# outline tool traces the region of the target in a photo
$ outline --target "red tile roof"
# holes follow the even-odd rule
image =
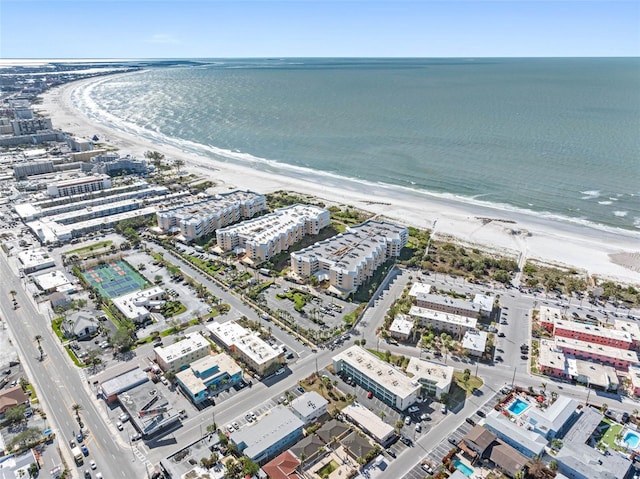
[[[274,459],[263,466],[262,468],[270,479],[300,479],[300,476],[296,473],[296,469],[300,464],[300,462],[295,455],[288,451],[285,451]]]

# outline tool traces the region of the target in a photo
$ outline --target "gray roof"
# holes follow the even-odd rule
[[[315,413],[315,411],[324,407],[325,411],[328,404],[328,401],[315,391],[311,391],[303,394],[299,397],[291,401],[291,406],[301,417],[306,418]]]
[[[552,405],[545,410],[537,408],[531,408],[527,413],[527,418],[530,423],[542,430],[558,432],[577,409],[579,402],[566,396],[560,396]]]
[[[584,444],[576,443],[565,444],[556,455],[556,459],[559,465],[561,471],[571,477],[576,477],[570,471],[575,471],[584,477],[591,479],[621,479],[625,477],[633,463],[627,457],[615,451],[610,451],[607,456],[599,452],[595,449]]]
[[[302,430],[304,424],[292,411],[280,405],[272,409],[270,413],[261,419],[251,425],[246,426],[240,430],[232,433],[229,438],[241,449],[244,454],[251,458],[255,458],[278,442],[298,429]]]
[[[576,422],[566,434],[563,439],[565,444],[573,443],[580,444],[584,444],[589,438],[604,416],[596,409],[589,407],[582,407],[580,416]]]
[[[488,428],[496,433],[498,437],[508,442],[507,437],[513,443],[518,444],[534,454],[541,454],[544,450],[547,440],[538,434],[523,427],[519,426],[508,419],[498,412],[494,410],[489,412],[485,419],[485,423]]]
[[[346,432],[350,430],[349,426],[335,419],[332,419],[324,424],[315,432],[324,442],[329,443],[333,437],[340,437]]]
[[[132,369],[134,370],[129,371],[103,382],[100,386],[103,390],[103,394],[107,397],[115,394],[119,394],[132,388],[149,380],[148,376],[144,371],[139,368]]]

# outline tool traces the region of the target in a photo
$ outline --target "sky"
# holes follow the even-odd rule
[[[300,57],[503,57],[640,56],[640,0],[618,1],[546,1],[496,1],[362,0],[350,1],[190,0],[0,0],[0,59],[60,58],[179,58]]]

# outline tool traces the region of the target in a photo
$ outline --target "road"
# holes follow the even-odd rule
[[[74,477],[80,477],[87,465],[79,468],[75,467],[68,445],[69,441],[79,429],[72,406],[77,403],[82,406],[81,417],[90,433],[85,442],[90,451],[90,455],[86,460],[94,459],[104,477],[121,477],[126,479],[144,476],[144,466],[138,462],[134,463],[122,460],[124,453],[122,448],[114,442],[112,432],[104,422],[94,403],[89,397],[88,389],[81,373],[72,363],[50,327],[49,319],[42,316],[24,291],[19,278],[15,274],[4,255],[0,254],[0,274],[4,280],[0,283],[0,297],[10,298],[10,291],[15,291],[19,306],[15,311],[9,300],[0,300],[0,311],[7,320],[15,347],[19,350],[23,366],[39,397],[51,428],[55,430],[59,446]],[[45,355],[44,360],[40,362],[40,355],[34,338],[38,333],[42,336],[42,345]]]

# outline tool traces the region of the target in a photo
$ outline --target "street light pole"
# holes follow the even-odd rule
[[[512,389],[514,387],[516,371],[517,371],[517,368],[514,367],[514,371],[511,385]]]

